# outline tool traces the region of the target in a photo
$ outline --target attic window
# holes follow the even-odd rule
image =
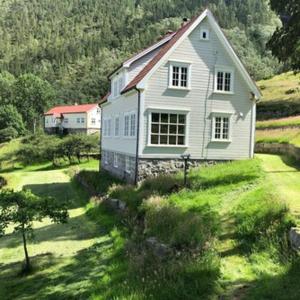
[[[200,32],[200,39],[203,40],[209,40],[209,33],[208,29],[201,29]]]

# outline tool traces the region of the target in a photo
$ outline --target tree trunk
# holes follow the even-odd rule
[[[24,271],[27,272],[30,270],[30,261],[27,248],[27,244],[25,232],[24,226],[23,225],[22,231],[23,243],[25,255],[25,267]]]
[[[34,119],[33,122],[33,132],[35,135],[36,131],[36,119]]]

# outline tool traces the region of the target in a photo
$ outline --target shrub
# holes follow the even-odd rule
[[[145,220],[145,232],[147,236],[155,236],[161,241],[177,248],[190,250],[196,248],[200,250],[204,249],[207,243],[210,243],[215,236],[219,229],[218,215],[207,205],[205,205],[195,211],[190,211],[184,212],[178,207],[167,204],[160,203],[160,205],[154,205],[146,207]]]
[[[8,142],[17,137],[18,137],[18,132],[12,127],[8,127],[4,129],[1,129],[0,132],[0,143],[7,142]]]

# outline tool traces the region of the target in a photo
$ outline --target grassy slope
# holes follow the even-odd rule
[[[263,95],[262,101],[258,104],[257,109],[257,116],[259,120],[273,119],[276,118],[294,116],[300,114],[300,74],[295,75],[291,72],[287,72],[269,79],[258,82],[258,86],[261,88]]]
[[[71,182],[68,174],[74,167],[55,170],[51,170],[49,163],[37,166],[0,173],[8,179],[8,188],[20,189],[24,187],[30,188],[34,193],[42,195],[50,195],[62,200],[70,200],[70,221],[66,224],[52,224],[48,219],[35,223],[35,239],[28,244],[29,251],[33,264],[39,270],[26,278],[16,275],[20,270],[20,264],[23,260],[23,250],[20,237],[15,234],[10,234],[11,229],[6,236],[0,239],[0,299],[67,299],[84,297],[93,284],[95,274],[100,277],[106,263],[95,264],[96,256],[99,261],[108,255],[105,249],[110,247],[110,237],[97,225],[85,216],[85,206],[89,197],[77,187],[75,183]],[[91,161],[76,167],[95,170],[99,167],[98,161]],[[16,147],[14,142],[2,148],[1,159],[3,154],[10,154]],[[94,256],[89,257],[89,253],[94,253]]]
[[[280,143],[291,144],[296,146],[300,146],[300,129],[298,128],[276,128],[278,129],[258,130],[256,132],[256,142],[262,143]]]
[[[258,121],[256,124],[256,128],[259,129],[272,129],[281,128],[296,127],[300,127],[300,116],[293,116],[295,117],[284,118],[267,120],[263,121]]]
[[[267,173],[270,180],[276,187],[282,198],[284,198],[290,207],[292,213],[298,217],[300,222],[300,168],[296,166],[287,158],[282,157],[275,155],[257,155],[262,162],[263,169]]]
[[[11,179],[9,183],[12,187],[19,188],[24,185],[34,185],[35,192],[52,194],[57,197],[74,199],[70,212],[71,216],[70,223],[65,225],[52,225],[46,220],[36,225],[36,242],[30,244],[30,254],[34,256],[33,261],[40,269],[28,277],[15,276],[23,257],[20,241],[16,235],[8,235],[0,240],[0,299],[86,299],[93,293],[93,299],[145,299],[143,284],[136,282],[129,286],[126,268],[126,261],[115,257],[119,249],[115,248],[114,230],[109,234],[85,216],[84,203],[87,199],[70,180],[67,174],[71,171],[67,169],[53,170],[44,165],[6,173]],[[233,223],[232,214],[239,203],[250,193],[255,197],[259,197],[258,189],[273,189],[276,184],[279,189],[285,187],[285,178],[294,170],[276,160],[282,178],[267,184],[261,169],[259,160],[223,164],[191,171],[190,178],[194,186],[192,190],[184,190],[167,197],[170,201],[185,210],[196,208],[208,204],[219,213],[222,223],[222,230],[217,247],[221,262],[220,294],[226,299],[239,299],[243,296],[251,299],[274,298],[275,294],[280,299],[297,299],[296,281],[300,278],[289,264],[283,264],[272,257],[272,253],[258,251],[247,256],[237,247],[238,243],[235,236],[235,227]],[[266,156],[259,156],[270,180],[275,174],[269,169],[275,163]],[[110,217],[100,214],[96,216],[102,225],[108,222],[112,230],[114,224]],[[297,194],[296,176],[293,180],[296,194],[291,195],[292,200]],[[274,294],[273,282],[282,289]],[[91,169],[98,167],[91,162],[85,166]],[[282,193],[292,190],[292,183],[287,190],[282,189]],[[290,286],[290,292],[281,287]],[[119,247],[124,247],[121,241]]]
[[[300,102],[300,75],[295,75],[291,72],[287,72],[289,73],[285,73],[275,76],[270,79],[259,81],[258,85],[262,91],[263,95],[262,102],[276,102],[281,101],[296,102]],[[294,90],[294,92],[291,91]]]

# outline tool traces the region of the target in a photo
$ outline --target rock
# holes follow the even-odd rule
[[[118,204],[118,208],[122,211],[124,211],[126,208],[126,203],[123,201],[119,200]]]
[[[289,233],[289,237],[291,244],[292,248],[298,251],[300,251],[300,228],[291,228],[290,232]]]
[[[161,259],[163,259],[167,257],[171,254],[172,251],[171,248],[164,244],[159,242],[155,237],[151,237],[147,239],[146,240],[146,244],[155,256],[156,256]]]

